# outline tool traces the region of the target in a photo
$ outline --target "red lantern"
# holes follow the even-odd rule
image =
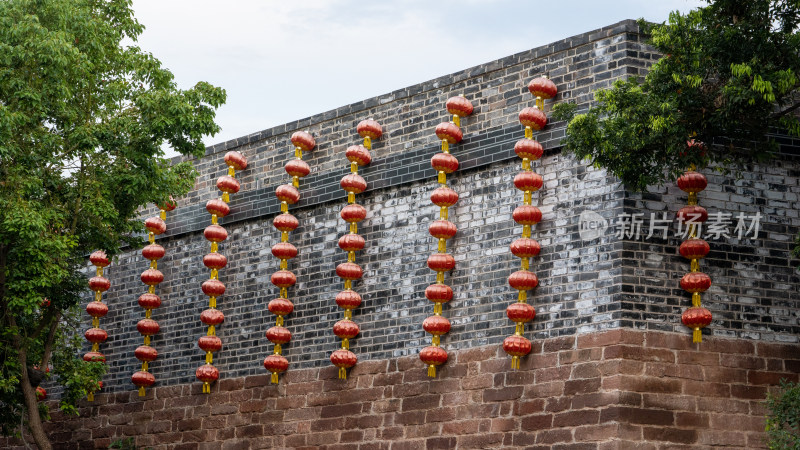
[[[457,228],[456,225],[449,221],[445,220],[438,220],[431,223],[429,227],[429,231],[432,236],[438,239],[449,239],[454,237],[457,232]]]
[[[279,215],[274,218],[273,223],[275,228],[282,232],[289,232],[295,230],[299,225],[298,219],[294,216],[288,213],[284,213]]]
[[[98,318],[103,317],[108,313],[108,306],[101,302],[94,301],[88,303],[86,307],[87,313],[92,317]]]
[[[710,245],[704,240],[695,238],[691,238],[680,244],[679,251],[682,256],[687,259],[701,259],[708,255],[710,251]]]
[[[686,172],[678,178],[677,183],[679,188],[683,191],[689,193],[695,193],[703,191],[707,186],[707,178],[702,174],[692,170]]]
[[[681,288],[691,293],[696,293],[703,292],[710,288],[711,284],[711,279],[707,274],[700,272],[690,272],[684,275],[680,281]]]
[[[106,267],[111,263],[107,256],[105,252],[100,250],[94,252],[90,255],[90,259],[91,263],[97,267]]]
[[[141,274],[140,278],[143,283],[149,286],[154,286],[162,282],[164,278],[163,273],[156,269],[147,269]]]
[[[358,324],[350,320],[345,319],[336,322],[333,328],[334,334],[338,337],[342,339],[351,339],[358,335],[360,330]]]
[[[363,166],[368,165],[371,161],[371,157],[370,153],[364,146],[360,145],[354,145],[347,148],[346,152],[346,156],[349,161],[354,162],[359,166]]]
[[[438,125],[435,129],[435,133],[439,139],[445,141],[450,144],[455,144],[460,142],[463,138],[463,134],[460,128],[451,122],[443,122]]]
[[[682,313],[682,323],[689,328],[696,329],[703,328],[709,325],[713,319],[711,312],[707,309],[702,307],[690,307]]]
[[[508,279],[509,285],[513,288],[519,290],[530,290],[534,288],[538,285],[538,279],[535,274],[529,271],[525,270],[520,270],[511,274]]]
[[[358,251],[362,250],[365,246],[365,240],[362,236],[355,234],[346,234],[341,237],[338,242],[339,247],[344,251],[348,252],[353,251]]]
[[[533,161],[540,159],[543,154],[543,148],[539,142],[532,139],[525,138],[517,141],[514,147],[515,153],[521,158],[526,158]]]
[[[271,342],[275,344],[282,345],[290,342],[291,338],[291,332],[287,328],[280,326],[274,326],[267,330],[266,336]]]
[[[272,372],[271,382],[275,384],[278,383],[278,373],[285,372],[288,368],[288,362],[284,356],[276,354],[274,354],[266,357],[264,361],[264,366],[268,371]]]
[[[535,310],[533,306],[529,304],[525,303],[517,302],[518,303],[513,303],[508,306],[506,311],[508,318],[512,321],[516,323],[526,323],[532,321],[535,317]]]
[[[459,197],[457,193],[453,190],[447,187],[440,187],[435,189],[431,195],[431,202],[437,206],[442,207],[448,207],[452,206],[457,202]]]
[[[285,202],[288,204],[294,204],[298,202],[300,198],[300,194],[298,189],[293,186],[289,184],[279,186],[276,190],[276,196],[280,202]]]
[[[227,231],[221,226],[216,224],[208,225],[204,230],[204,235],[207,240],[213,242],[218,243],[223,241],[227,239],[228,235]]]
[[[216,336],[210,336],[206,335],[208,336],[203,336],[198,339],[198,347],[205,352],[215,352],[221,350],[222,346],[222,343],[220,338]]]
[[[522,225],[534,225],[540,222],[542,218],[542,214],[538,207],[528,205],[521,205],[515,209],[512,215],[515,222]]]
[[[217,180],[216,185],[219,190],[225,193],[231,194],[232,193],[237,193],[240,189],[240,185],[238,181],[234,178],[228,175],[224,175]]]
[[[506,338],[503,343],[503,349],[510,355],[517,358],[524,356],[530,353],[532,349],[531,342],[525,337],[518,335],[513,335]]]
[[[285,170],[290,176],[295,177],[304,177],[310,174],[311,169],[309,165],[304,161],[299,159],[291,160],[285,164]]]
[[[547,117],[541,110],[535,107],[525,107],[519,114],[519,120],[522,125],[538,131],[544,128],[547,123]]]
[[[278,298],[270,301],[268,305],[268,310],[273,314],[278,316],[282,316],[290,314],[293,310],[293,303],[287,299],[283,298]]]
[[[290,259],[295,257],[299,254],[297,248],[293,245],[287,242],[281,242],[276,244],[272,248],[272,252],[273,256],[279,259]]]
[[[210,326],[215,326],[219,325],[224,322],[224,314],[220,311],[214,308],[210,308],[202,311],[200,318],[203,323]]]
[[[459,166],[458,161],[456,157],[448,153],[438,153],[432,157],[431,162],[432,167],[438,172],[443,172],[449,174],[457,170]]]
[[[343,177],[340,183],[341,187],[347,192],[357,194],[364,192],[366,190],[367,186],[366,182],[363,177],[357,174],[352,173]]]
[[[539,243],[533,239],[527,238],[521,238],[514,241],[510,246],[511,253],[518,257],[523,258],[528,258],[537,256],[540,252],[541,247]]]
[[[85,331],[85,336],[86,340],[92,343],[101,343],[107,341],[108,335],[106,331],[102,329],[98,328],[90,328]]]
[[[47,395],[47,393],[45,389],[40,386],[39,385],[36,389],[35,394],[38,401],[41,401],[46,399]]]
[[[146,293],[139,296],[138,301],[139,306],[145,309],[154,309],[159,307],[162,303],[160,298],[157,294]],[[108,308],[104,307],[105,311],[107,312]],[[88,305],[87,308],[88,311]]]
[[[96,276],[90,278],[88,283],[91,290],[95,292],[103,292],[107,291],[110,287],[110,282],[107,278],[103,277]]]
[[[131,377],[131,381],[135,386],[140,387],[147,387],[151,386],[155,383],[155,379],[154,375],[148,372],[142,371],[136,371]]]
[[[425,294],[426,298],[435,303],[442,303],[449,302],[453,297],[453,292],[449,285],[442,284],[433,284],[426,287]]]
[[[218,252],[205,254],[203,258],[203,263],[207,268],[219,270],[227,266],[227,258],[223,255]]]
[[[215,381],[219,378],[219,371],[212,364],[206,364],[199,367],[196,371],[196,378],[205,384],[209,384]]]
[[[106,358],[105,357],[102,353],[94,351],[90,351],[90,352],[85,353],[83,357],[84,361],[89,362],[100,362],[104,363],[106,362]]]
[[[373,140],[380,138],[382,135],[382,129],[379,123],[372,119],[367,119],[360,122],[357,126],[357,130],[358,134],[362,137],[368,137]]]
[[[177,207],[177,205],[171,196],[166,202],[157,205],[158,208],[167,212],[172,211]]]
[[[351,310],[359,307],[362,302],[361,296],[356,292],[352,290],[345,290],[340,292],[336,296],[336,302],[339,307],[346,310]]]
[[[440,336],[449,332],[451,328],[451,324],[449,320],[444,317],[438,315],[430,316],[423,321],[423,329],[430,334],[436,336]]]
[[[142,249],[142,255],[145,259],[150,260],[159,260],[165,256],[165,249],[161,245],[155,244],[151,244],[146,246]]]
[[[293,133],[290,139],[292,143],[295,147],[299,148],[303,151],[310,151],[314,149],[315,145],[315,141],[312,135],[307,132],[303,131],[298,131]]]
[[[244,170],[247,166],[247,161],[245,157],[236,151],[228,151],[224,156],[224,160],[227,166],[231,167],[236,170]]]
[[[366,209],[362,206],[358,204],[349,204],[341,210],[340,216],[344,221],[349,223],[358,222],[365,219],[367,213]]]
[[[357,361],[357,356],[352,352],[348,350],[344,349],[338,349],[331,354],[330,360],[333,365],[340,368],[340,374],[339,378],[343,379],[344,377],[341,371],[351,368],[356,365]]]
[[[529,91],[536,97],[540,97],[543,99],[551,99],[557,95],[557,88],[553,81],[545,77],[537,77],[529,82],[528,87]]]
[[[472,103],[464,97],[460,96],[455,96],[450,98],[446,101],[446,105],[447,111],[451,114],[456,115],[461,117],[465,117],[472,114],[474,110]]]
[[[345,280],[356,280],[362,278],[363,274],[362,268],[357,264],[349,262],[344,263],[340,264],[336,267],[336,274],[341,278]]]
[[[166,231],[166,225],[164,221],[158,216],[154,216],[149,218],[145,220],[145,228],[150,232],[156,235],[160,235]]]
[[[450,271],[454,269],[456,264],[454,257],[452,255],[443,253],[435,253],[430,255],[427,261],[428,267],[432,270],[438,272]]]
[[[436,373],[436,366],[442,365],[446,363],[448,358],[447,352],[440,347],[434,346],[427,346],[420,353],[420,358],[423,363],[428,366],[428,377],[435,377]]]
[[[272,284],[280,288],[287,288],[295,285],[297,280],[295,275],[291,272],[287,270],[280,270],[272,274],[271,279]]]
[[[536,191],[540,189],[543,185],[543,180],[542,176],[534,172],[530,171],[523,171],[515,176],[514,180],[514,184],[516,188],[522,191]]]
[[[139,333],[145,336],[151,336],[156,334],[159,332],[160,328],[157,321],[147,318],[140,320],[137,324],[137,329]]]
[[[206,204],[206,209],[209,214],[215,215],[221,218],[226,216],[230,213],[230,209],[229,205],[225,202],[219,199],[211,199]]]
[[[135,356],[138,360],[146,362],[151,362],[157,359],[158,354],[157,350],[150,346],[146,345],[143,345],[136,348],[135,352]]]
[[[708,218],[708,213],[706,209],[700,206],[696,205],[690,205],[692,206],[687,206],[680,209],[677,214],[677,219],[682,222],[686,222],[691,221],[695,223],[700,223],[705,222]]]
[[[218,279],[208,279],[201,284],[201,289],[205,295],[210,296],[217,297],[223,295],[226,290],[226,286]]]

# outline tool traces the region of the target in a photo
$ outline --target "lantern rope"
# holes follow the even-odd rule
[[[299,182],[301,177],[307,176],[310,172],[310,168],[307,163],[303,161],[303,152],[312,150],[316,144],[312,135],[304,131],[294,132],[290,139],[294,146],[294,159],[286,163],[285,170],[291,177],[291,184],[280,185],[276,190],[276,196],[279,200],[281,213],[275,219],[273,224],[280,232],[280,242],[272,247],[272,254],[279,259],[279,270],[271,275],[271,281],[279,290],[279,297],[271,301],[268,307],[270,312],[276,315],[275,325],[267,330],[266,337],[274,344],[273,353],[265,358],[263,365],[271,373],[270,380],[272,384],[279,384],[279,373],[286,371],[288,367],[288,361],[282,354],[284,345],[289,343],[291,339],[291,333],[284,325],[285,321],[284,317],[292,312],[294,307],[288,296],[288,288],[295,285],[296,277],[288,268],[288,260],[297,256],[298,252],[296,247],[289,243],[289,232],[295,230],[299,223],[295,216],[289,213],[289,205],[297,203],[300,199]]]
[[[204,265],[210,269],[209,279],[202,283],[203,293],[209,297],[209,308],[201,313],[201,321],[207,325],[207,334],[198,339],[198,345],[205,355],[205,363],[196,370],[196,378],[202,382],[202,392],[207,394],[211,392],[211,384],[219,378],[219,370],[213,366],[213,352],[221,350],[222,346],[221,339],[216,336],[216,328],[224,319],[222,313],[216,309],[219,296],[223,295],[226,289],[225,285],[219,280],[219,270],[227,265],[227,258],[219,253],[219,243],[227,239],[228,233],[219,223],[219,218],[224,217],[230,212],[230,194],[238,193],[240,189],[240,184],[236,179],[236,170],[244,170],[247,166],[247,159],[238,152],[232,151],[225,154],[224,159],[228,173],[217,180],[216,186],[222,193],[221,198],[208,201],[205,207],[211,216],[211,224],[204,231],[204,236],[210,243],[210,253],[205,255],[203,259]]]
[[[102,302],[102,293],[106,291],[110,288],[110,281],[104,275],[104,269],[111,263],[105,252],[101,250],[97,250],[90,255],[90,261],[96,268],[95,276],[90,278],[88,282],[90,288],[94,293],[94,299],[87,305],[86,310],[92,318],[92,327],[85,332],[85,337],[91,344],[91,350],[82,356],[85,362],[106,362],[106,358],[99,350],[99,344],[107,339],[107,332],[99,327],[99,318],[104,316],[108,313],[108,308],[106,304]],[[94,401],[94,388],[90,388],[87,397],[88,401]],[[97,381],[97,389],[102,388],[102,381]]]
[[[440,186],[431,194],[431,200],[434,205],[439,206],[439,219],[430,223],[429,232],[437,241],[437,252],[428,257],[427,266],[435,272],[435,283],[426,288],[426,297],[434,303],[433,314],[423,321],[423,330],[432,335],[431,345],[422,349],[420,353],[420,359],[427,368],[427,375],[432,378],[436,377],[436,367],[445,363],[448,357],[447,352],[441,346],[441,336],[449,332],[451,325],[448,319],[442,316],[443,311],[442,304],[452,299],[452,289],[445,284],[445,272],[455,269],[455,258],[447,252],[447,240],[455,236],[457,228],[449,219],[449,208],[457,202],[458,194],[447,186],[447,175],[458,169],[458,159],[450,153],[450,145],[460,143],[464,135],[460,128],[461,118],[472,114],[474,107],[464,95],[449,98],[446,102],[447,112],[452,115],[451,121],[440,123],[434,131],[440,142],[441,153],[434,155],[430,162],[437,174],[437,182]]]
[[[347,370],[357,364],[357,357],[350,349],[350,340],[356,337],[360,330],[358,326],[352,319],[353,310],[359,306],[362,300],[360,296],[353,288],[353,282],[363,277],[363,269],[356,263],[355,252],[363,250],[365,243],[364,238],[358,235],[358,222],[366,218],[366,209],[356,203],[356,194],[364,192],[367,186],[365,180],[358,173],[358,167],[368,165],[371,161],[372,142],[383,134],[379,123],[370,118],[359,122],[356,128],[363,141],[363,145],[355,145],[348,147],[345,153],[350,163],[350,173],[342,178],[340,185],[347,194],[347,204],[342,210],[340,216],[348,224],[349,233],[340,238],[339,247],[347,253],[347,261],[335,267],[337,275],[343,279],[344,290],[336,295],[337,305],[344,310],[344,318],[336,323],[333,328],[334,334],[341,339],[341,347],[330,355],[330,362],[338,368],[338,377],[343,380],[347,380]]]

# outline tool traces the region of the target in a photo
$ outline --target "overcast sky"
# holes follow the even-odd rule
[[[242,136],[421,82],[627,19],[643,18],[658,22],[666,21],[670,11],[686,12],[703,4],[697,0],[574,0],[552,1],[468,0],[453,1],[415,0],[375,1],[337,0],[238,0],[223,2],[216,0],[134,0],[133,5],[137,18],[146,28],[138,44],[150,52],[175,74],[179,87],[188,88],[201,79],[224,88],[229,99],[216,113],[222,131],[204,142],[209,145]]]

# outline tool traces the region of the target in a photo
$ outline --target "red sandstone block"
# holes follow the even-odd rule
[[[316,446],[320,446],[329,444],[337,442],[339,431],[329,431],[325,432],[312,433],[308,434],[306,440],[306,445]]]
[[[210,430],[193,430],[182,433],[182,441],[188,443],[196,443],[205,442],[211,440],[215,433],[214,431]]]
[[[574,437],[577,442],[596,441],[603,441],[609,439],[614,439],[618,437],[619,424],[610,423],[609,424],[578,426],[574,432]]]
[[[335,431],[339,430],[343,427],[344,423],[344,418],[340,417],[336,417],[338,418],[320,419],[311,422],[310,430],[313,432],[331,431]]]
[[[597,444],[597,450],[603,450],[655,450],[658,448],[656,444],[648,443],[632,440],[614,440],[616,441],[605,442]]]
[[[428,387],[429,387],[427,382],[416,382],[414,383],[406,383],[398,385],[392,387],[392,397],[398,398],[403,397],[407,397],[420,395],[428,392]]]
[[[478,362],[502,357],[507,355],[502,351],[500,346],[481,346],[481,347],[459,350],[456,354],[455,362],[460,364],[472,362]]]
[[[324,393],[309,393],[306,397],[306,406],[319,406],[332,405],[338,403],[341,394],[333,392],[328,392]]]
[[[798,373],[800,373],[800,360],[794,359],[788,359],[784,361],[784,369],[789,372]]]
[[[587,363],[577,364],[572,365],[570,377],[572,380],[581,379],[600,378],[601,374],[600,370],[596,362]]]
[[[766,367],[766,371],[779,372],[784,371],[784,360],[776,358],[765,358]]]
[[[373,413],[386,413],[395,411],[399,410],[402,404],[402,400],[398,398],[391,398],[372,402],[371,409]]]
[[[428,409],[441,406],[441,395],[437,394],[427,394],[403,399],[401,410],[406,411],[422,409]]]
[[[373,376],[372,381],[372,386],[376,387],[385,386],[397,385],[402,383],[403,379],[403,374],[398,372],[387,373],[377,374]]]
[[[146,432],[150,434],[160,433],[164,433],[169,432],[172,428],[172,422],[168,421],[156,421],[146,424]]]
[[[481,433],[488,432],[491,425],[490,419],[471,419],[467,420],[464,420],[452,422],[447,422],[442,424],[442,435],[459,435]]]
[[[607,360],[612,359],[620,359],[642,361],[649,361],[669,363],[675,363],[675,357],[674,351],[666,349],[650,348],[626,345],[612,345],[604,348],[603,354],[603,358]]]
[[[440,435],[440,431],[441,425],[437,423],[426,424],[410,425],[405,427],[405,439],[427,438]]]
[[[363,440],[364,432],[361,430],[351,430],[347,431],[343,431],[340,436],[340,442],[346,443],[353,442],[359,442]]]
[[[692,444],[696,442],[698,434],[696,430],[688,429],[683,429],[668,427],[643,427],[643,436],[645,440],[652,441],[662,441],[683,444]]]
[[[570,411],[556,414],[553,419],[553,427],[573,427],[583,425],[597,424],[599,421],[600,413],[596,410],[580,410],[576,411]]]
[[[583,394],[595,392],[599,390],[601,385],[601,378],[594,378],[592,379],[571,380],[564,383],[564,394],[567,395]]]
[[[547,398],[555,396],[559,396],[563,394],[564,386],[564,382],[541,382],[537,380],[536,384],[525,387],[524,398]]]
[[[483,389],[489,387],[493,385],[493,374],[476,374],[478,375],[468,376],[461,379],[461,388],[465,390]]]
[[[544,411],[545,401],[542,399],[535,399],[531,400],[521,400],[514,403],[514,409],[513,414],[516,416],[525,416],[530,414],[542,412]]]
[[[321,408],[320,417],[323,418],[327,418],[357,415],[361,413],[365,405],[361,403],[350,403],[348,404],[344,404],[324,406]]]
[[[459,419],[469,419],[474,418],[481,419],[494,417],[498,416],[500,409],[500,404],[496,403],[490,403],[482,404],[476,401],[474,404],[462,405],[456,407],[456,417]]]
[[[387,427],[380,429],[377,434],[377,438],[383,440],[391,440],[400,439],[403,437],[404,431],[403,427],[397,426]]]
[[[690,395],[708,397],[730,397],[730,384],[718,383],[702,382],[691,380],[687,380],[684,386],[684,393]]]
[[[692,340],[684,334],[678,333],[669,333],[653,331],[644,332],[644,345],[648,347],[675,350],[688,350],[693,348]]]
[[[730,383],[746,383],[747,377],[747,370],[742,369],[723,367],[716,367],[706,366],[702,368],[704,375],[706,381]]]
[[[491,425],[490,430],[493,432],[499,432],[514,431],[519,430],[520,423],[518,418],[493,418],[491,421]]]
[[[289,383],[287,380],[285,395],[288,396],[293,396],[297,395],[300,396],[308,394],[310,392],[322,392],[323,381],[317,381],[301,382]]]
[[[542,430],[537,433],[536,442],[538,444],[547,444],[564,443],[568,443],[573,441],[572,431],[565,429],[552,429],[550,430]]]
[[[696,444],[701,445],[715,446],[742,447],[746,444],[746,437],[745,433],[732,431],[723,431],[712,429],[707,429],[699,433]]]
[[[767,448],[766,442],[766,438],[764,433],[747,433],[747,448]]]
[[[535,380],[536,384],[546,383],[552,381],[563,381],[569,379],[571,368],[570,366],[562,366],[560,367],[553,367],[534,370]]]
[[[530,362],[531,367],[526,367],[526,371],[532,368],[541,368],[554,367],[559,364],[558,353],[548,353],[544,354],[530,355],[524,359]]]
[[[427,439],[426,440],[426,450],[448,450],[456,448],[457,440],[455,437],[432,437]]]
[[[290,410],[298,408],[305,406],[306,396],[296,395],[292,396],[280,397],[276,399],[271,399],[259,400],[264,402],[265,408],[270,400],[274,400],[274,408],[280,410]],[[310,392],[315,392],[313,391],[307,391]]]
[[[545,340],[543,344],[543,353],[556,352],[562,350],[566,350],[575,348],[576,342],[576,336],[564,336],[562,337],[554,338]]]
[[[643,408],[625,407],[611,407],[601,411],[600,418],[600,423],[604,423],[610,421],[625,422],[633,424],[658,425],[674,425],[674,413],[670,411]]]
[[[751,341],[743,339],[729,339],[714,337],[715,338],[704,339],[703,343],[698,346],[700,351],[738,354],[745,355],[754,355],[756,351],[756,345]]]
[[[760,432],[764,430],[765,424],[765,417],[759,416],[754,416],[739,414],[710,414],[710,427],[715,430],[749,431],[756,432]]]
[[[568,350],[557,352],[558,359],[558,363],[562,365],[585,362],[598,361],[602,359],[603,352],[603,348],[592,348],[588,349]]]
[[[703,428],[708,428],[709,424],[709,415],[706,413],[678,412],[676,414],[676,425],[680,427]]]
[[[426,411],[411,411],[405,412],[397,413],[394,418],[394,423],[398,425],[403,425],[403,426],[420,424],[424,424],[426,416]]]
[[[483,390],[482,397],[484,402],[493,402],[511,400],[519,399],[523,392],[524,388],[521,386],[510,386],[497,389],[487,389]]]
[[[548,429],[552,427],[553,419],[553,414],[538,414],[529,416],[521,418],[521,429],[524,431],[535,431],[539,430]]]
[[[665,393],[682,393],[683,382],[681,380],[673,379],[650,377],[635,377],[626,375],[621,378],[622,387],[634,392]]]
[[[619,343],[622,338],[622,329],[614,329],[616,330],[579,335],[577,338],[577,348],[587,348],[602,347]]]
[[[244,389],[244,378],[240,377],[239,378],[229,379],[223,379],[218,382],[218,387],[220,391],[236,391]]]
[[[388,360],[368,360],[364,361],[361,361],[354,367],[350,370],[350,374],[354,376],[359,376],[365,374],[373,374],[386,373],[388,365]]]
[[[216,416],[210,417],[202,418],[201,427],[203,429],[217,429],[222,428],[226,426],[226,420],[225,416]]]
[[[457,440],[457,448],[472,449],[470,448],[479,449],[484,449],[499,446],[502,442],[504,437],[503,433],[486,433],[478,435],[476,434],[465,436],[459,436]]]
[[[775,385],[779,384],[780,380],[784,379],[788,381],[796,382],[798,379],[798,374],[794,373],[781,373],[758,371],[748,371],[748,383],[758,385],[764,384]]]
[[[609,361],[602,361],[597,363],[598,370],[600,371],[603,376],[611,376],[620,374],[635,375],[639,375],[643,373],[645,365],[646,364],[640,361],[620,360],[611,360]]]
[[[731,392],[731,396],[735,398],[748,399],[762,399],[762,400],[766,398],[767,388],[762,386],[754,386],[738,384],[734,384],[730,386]]]
[[[642,396],[643,406],[646,408],[653,408],[666,409],[676,411],[696,411],[696,398],[693,396],[674,394],[659,394],[643,393]]]
[[[417,356],[406,356],[398,358],[394,359],[397,367],[397,371],[401,372],[405,372],[411,370],[415,368],[424,367]]]
[[[546,404],[545,411],[553,413],[565,411],[570,409],[571,401],[570,397],[565,396],[547,399]]]
[[[695,380],[703,380],[704,378],[703,366],[687,365],[678,365],[671,363],[649,362],[645,364],[644,375],[656,377],[667,377],[688,379]]]
[[[720,354],[693,350],[689,350],[685,351],[677,351],[677,364],[691,364],[705,366],[719,366]]]
[[[745,355],[725,354],[720,354],[720,366],[742,369],[765,369],[765,360],[761,357]]]
[[[533,370],[529,371],[515,370],[516,371],[507,372],[505,375],[505,386],[511,386],[526,385],[534,383],[535,376],[535,372]]]
[[[534,432],[529,432],[518,432],[512,434],[512,442],[515,447],[527,447],[532,445],[535,443],[536,433]]]
[[[595,408],[619,403],[620,396],[620,392],[593,392],[591,393],[575,395],[571,397],[570,408],[572,409]]]
[[[402,440],[404,441],[392,442],[390,449],[393,450],[424,450],[426,445],[426,440]]]
[[[459,378],[437,378],[437,379],[428,381],[429,385],[429,393],[443,393],[454,392],[460,390],[461,384]]]
[[[736,400],[725,398],[701,397],[696,399],[698,411],[721,412],[734,414],[736,413],[747,414],[749,410],[749,404],[745,401]]]

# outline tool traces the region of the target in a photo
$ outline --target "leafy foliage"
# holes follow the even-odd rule
[[[768,440],[768,448],[773,449],[800,449],[800,384],[787,382],[784,378],[780,383],[781,391],[778,395],[769,394],[767,400],[768,413],[766,429]]]
[[[171,74],[153,56],[134,45],[126,46],[123,42],[135,43],[143,28],[134,18],[130,0],[5,0],[0,3],[0,313],[0,422],[6,434],[20,421],[20,414],[31,405],[22,397],[21,383],[28,378],[24,368],[54,360],[57,381],[67,386],[61,408],[75,413],[75,402],[95,386],[104,369],[101,364],[85,364],[75,356],[81,345],[75,308],[86,289],[85,258],[94,249],[105,249],[111,256],[124,244],[139,245],[135,234],[143,230],[136,210],[150,202],[163,202],[171,195],[184,195],[194,184],[195,172],[190,162],[169,165],[161,146],[168,145],[180,153],[200,157],[204,151],[202,136],[216,133],[215,109],[225,101],[225,91],[202,81],[186,91],[178,88]],[[41,305],[43,297],[50,299],[50,306]]]
[[[596,95],[597,105],[578,115],[573,105],[556,105],[554,118],[569,121],[564,143],[567,149],[616,175],[631,190],[643,191],[649,186],[673,180],[693,163],[701,167],[712,163],[724,168],[742,169],[746,164],[770,158],[777,146],[769,137],[770,130],[778,127],[800,137],[800,122],[794,113],[800,106],[798,92],[800,68],[800,2],[781,0],[708,0],[709,5],[683,15],[674,11],[666,24],[650,24],[640,21],[640,27],[650,36],[649,43],[664,55],[650,70],[643,80],[633,78],[616,82],[611,89],[598,91]],[[687,148],[689,138],[710,145]]]

